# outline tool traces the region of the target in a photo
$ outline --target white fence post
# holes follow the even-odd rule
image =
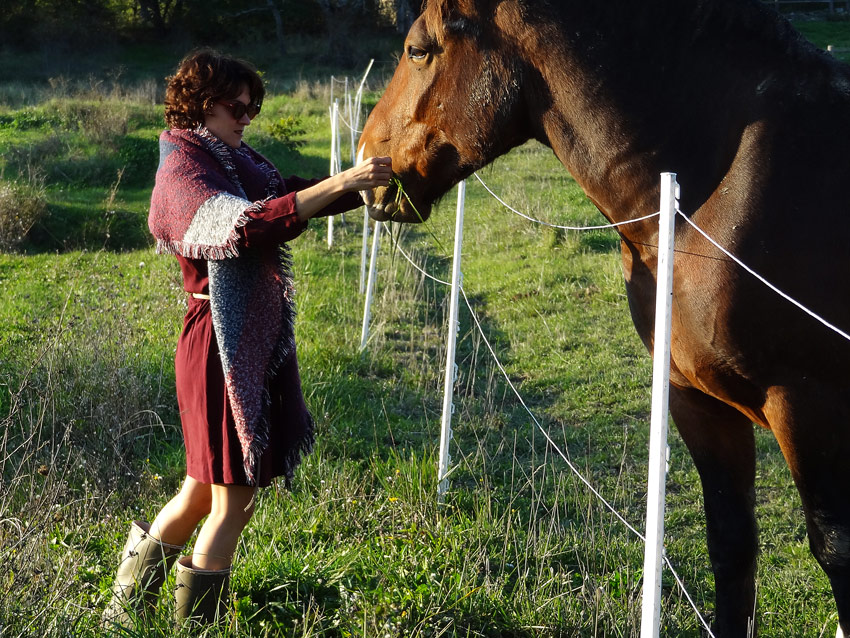
[[[678,186],[675,173],[662,173],[661,178],[661,199],[658,242],[657,283],[654,336],[652,402],[647,493],[647,507],[641,630],[640,638],[658,638],[660,629],[661,582],[664,530],[665,485],[667,469],[667,440],[672,302],[672,292],[675,218],[678,205]]]
[[[366,262],[368,251],[369,225],[369,218],[367,209],[364,207],[362,238],[359,290],[360,294],[365,293],[366,267]],[[367,77],[374,63],[374,59],[371,59],[360,83],[354,98],[352,128],[359,131],[362,95]],[[354,133],[352,133],[352,163],[354,166],[357,162],[355,146],[356,146]]]
[[[374,290],[376,275],[376,266],[382,222],[376,221],[374,229],[368,281],[364,307],[364,312],[361,333],[360,351],[364,350],[368,341],[372,299],[374,294]]]
[[[367,207],[363,206],[363,227],[362,234],[361,257],[360,269],[359,288],[359,293],[362,294],[365,292],[366,282],[366,260],[368,252],[369,224],[369,216]]]
[[[452,401],[453,389],[457,374],[457,367],[455,360],[456,342],[459,330],[458,309],[458,300],[459,290],[462,283],[461,262],[466,183],[462,180],[458,185],[457,210],[451,284],[451,291],[450,310],[447,331],[447,346],[440,442],[438,474],[438,500],[442,502],[448,487],[448,468],[451,461],[449,447],[452,436],[451,422],[454,406]]]
[[[366,80],[375,60],[370,58],[370,61],[358,87],[358,89],[355,95],[355,102],[354,106],[356,114],[356,123],[353,128],[359,128],[359,124],[360,110],[362,98],[362,94]]]
[[[339,128],[338,124],[339,118],[339,103],[336,99],[331,106],[331,149],[329,175],[332,176],[338,173],[340,169],[339,146]],[[327,243],[329,248],[333,246],[334,216],[329,214],[328,221]]]

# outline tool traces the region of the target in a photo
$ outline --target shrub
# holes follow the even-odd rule
[[[0,252],[10,252],[16,249],[26,236],[35,223],[43,217],[47,210],[47,203],[44,184],[44,177],[40,174],[31,174],[27,181],[0,181]]]
[[[159,157],[159,147],[158,140],[154,137],[148,136],[144,137],[133,135],[128,135],[120,139],[118,146],[118,157],[124,168],[123,178],[126,183],[134,186],[152,184],[157,168]]]
[[[268,132],[272,138],[281,143],[288,149],[293,151],[304,145],[305,141],[293,139],[295,136],[302,135],[306,132],[301,126],[299,121],[296,117],[289,115],[278,119],[270,124],[268,128]]]
[[[4,115],[0,115],[0,129],[6,129],[20,131],[38,129],[46,129],[59,124],[58,118],[33,108],[27,108],[16,112]]]
[[[85,138],[99,145],[104,145],[114,149],[116,140],[127,134],[130,110],[126,104],[104,101],[97,101],[73,99],[69,100],[54,100],[47,104],[53,109],[61,122],[62,127],[68,131],[81,133]]]

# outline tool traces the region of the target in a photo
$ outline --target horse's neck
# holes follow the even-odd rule
[[[604,9],[582,11],[567,1],[548,31],[523,36],[529,51],[546,51],[546,56],[533,58],[541,86],[535,91],[541,95],[538,136],[548,144],[610,221],[624,221],[656,210],[659,173],[684,171],[700,176],[703,191],[721,179],[735,153],[739,133],[747,125],[749,115],[739,103],[739,91],[748,90],[757,74],[739,70],[760,46],[729,30],[740,29],[741,14],[756,23],[747,28],[769,42],[773,37],[768,16],[745,4],[740,11],[734,3],[719,2],[710,14],[687,3],[660,1],[648,3],[657,14],[662,7],[671,11],[663,20],[653,14],[644,17],[603,15]],[[728,6],[727,15],[715,8]],[[546,42],[534,42],[534,37],[545,37]]]

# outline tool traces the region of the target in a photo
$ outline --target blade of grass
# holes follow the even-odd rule
[[[420,221],[439,247],[444,253],[448,252],[444,245],[440,241],[427,223],[423,218],[404,189],[403,185],[400,178],[395,175],[391,180],[391,184],[396,185],[396,197],[395,202],[398,207],[400,204],[403,197],[413,210]]]

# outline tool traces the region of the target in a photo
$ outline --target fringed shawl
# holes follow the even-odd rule
[[[208,260],[209,287],[212,322],[220,353],[228,396],[242,450],[245,473],[249,484],[254,485],[258,475],[258,463],[269,441],[267,381],[294,349],[294,312],[289,251],[285,245],[280,251],[243,248],[238,245],[239,230],[270,199],[282,195],[283,182],[278,173],[264,158],[245,145],[238,149],[231,148],[202,127],[195,130],[168,130],[160,136],[160,162],[152,195],[149,226],[157,242],[157,252]],[[253,202],[246,196],[233,163],[233,152],[248,154],[268,176],[265,198]]]

